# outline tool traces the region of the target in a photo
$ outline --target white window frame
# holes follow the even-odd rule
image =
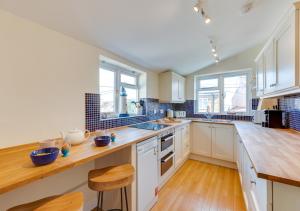
[[[220,112],[209,112],[215,115],[227,115],[227,112],[224,111],[224,78],[226,77],[230,77],[242,75],[246,75],[247,84],[246,85],[246,102],[247,100],[246,107],[246,112],[240,112],[236,114],[243,115],[249,115],[251,112],[250,107],[251,109],[251,101],[250,103],[251,95],[250,79],[251,77],[251,69],[247,69],[243,70],[233,71],[222,73],[210,74],[200,75],[196,75],[194,78],[194,97],[195,101],[194,106],[194,113],[197,114],[204,114],[208,112],[198,112],[198,97],[197,95],[198,91],[220,90]],[[200,80],[207,79],[212,79],[214,78],[218,78],[218,88],[200,88]]]
[[[100,74],[101,69],[106,69],[106,70],[114,72],[115,76],[114,79],[114,84],[115,90],[114,95],[114,111],[112,112],[101,112],[101,114],[104,114],[108,116],[109,117],[111,117],[119,113],[119,102],[120,86],[122,86],[125,88],[130,88],[137,89],[137,98],[139,101],[139,95],[140,90],[139,85],[139,78],[140,74],[135,71],[130,70],[113,64],[103,61],[101,61],[99,69],[99,76]],[[136,85],[129,84],[125,83],[121,83],[121,74],[122,74],[137,78],[136,79]],[[100,81],[99,83],[99,92],[101,96],[100,87]]]

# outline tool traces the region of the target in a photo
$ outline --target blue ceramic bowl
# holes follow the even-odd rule
[[[111,140],[110,136],[98,136],[94,138],[95,145],[98,147],[100,147],[107,146],[110,142],[110,138]]]
[[[59,153],[59,148],[55,147],[48,147],[50,148],[45,148],[33,151],[30,155],[31,159],[34,164],[34,165],[39,166],[49,164],[55,161],[56,160]]]

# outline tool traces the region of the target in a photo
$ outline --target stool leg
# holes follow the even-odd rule
[[[127,192],[127,188],[125,187],[124,186],[125,194],[126,207],[126,211],[129,211],[128,206]]]
[[[100,196],[101,192],[98,192],[98,196],[97,205],[97,211],[99,211],[99,210]]]
[[[104,192],[102,192],[101,197],[101,211],[103,210],[103,198]]]
[[[123,192],[122,188],[120,189],[121,195],[121,211],[123,211]]]

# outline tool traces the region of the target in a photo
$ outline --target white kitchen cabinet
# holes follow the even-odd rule
[[[212,124],[212,157],[218,159],[227,161],[232,162],[234,161],[234,130],[233,126],[229,125],[221,124]]]
[[[184,126],[176,128],[175,131],[175,168],[178,168],[188,156],[190,152],[190,137],[189,133],[190,126],[188,125],[184,125]]]
[[[265,76],[264,89],[264,93],[266,94],[274,91],[276,87],[277,81],[276,63],[274,51],[274,39],[272,38],[267,44],[265,50],[263,54],[264,56],[264,60]]]
[[[272,211],[272,186],[271,182],[263,179],[257,178],[256,173],[248,154],[243,144],[241,139],[237,133],[235,138],[237,147],[237,165],[243,193],[246,207],[247,210],[260,211]]]
[[[275,35],[275,48],[277,61],[276,59],[277,66],[276,70],[278,75],[278,80],[277,89],[280,90],[284,90],[284,89],[296,86],[296,82],[295,80],[296,74],[295,52],[296,54],[295,47],[295,10],[288,14],[279,28]]]
[[[192,144],[191,153],[197,155],[205,156],[207,157],[225,161],[234,162],[234,127],[231,125],[219,124],[205,123],[194,122],[192,125]]]
[[[188,158],[188,156],[190,153],[190,125],[185,125],[187,126],[183,127],[182,133],[183,145],[183,155],[184,159]]]
[[[173,72],[168,71],[168,72],[161,73],[159,76],[159,83],[160,87],[159,96],[159,100],[162,102],[178,103],[182,103],[185,102],[185,78],[182,76]]]
[[[211,124],[207,123],[203,123],[193,122],[192,125],[192,145],[191,152],[194,154],[201,155],[209,157],[211,157],[212,145],[212,135]]]
[[[183,152],[182,135],[182,128],[176,128],[175,131],[175,168],[176,168],[182,163],[183,159]]]
[[[264,56],[262,53],[261,56],[259,56],[256,60],[256,79],[257,93],[256,93],[258,97],[263,95],[264,93],[264,68],[265,70],[264,61]]]
[[[266,44],[255,60],[256,63],[257,81],[256,87],[258,96],[276,96],[295,93],[300,91],[300,71],[299,62],[300,48],[299,44],[300,34],[300,29],[299,2],[295,7],[291,8],[282,19]]]

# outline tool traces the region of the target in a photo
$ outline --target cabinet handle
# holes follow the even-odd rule
[[[254,169],[254,166],[251,166],[250,169]]]
[[[250,183],[256,185],[256,181],[251,180]]]

